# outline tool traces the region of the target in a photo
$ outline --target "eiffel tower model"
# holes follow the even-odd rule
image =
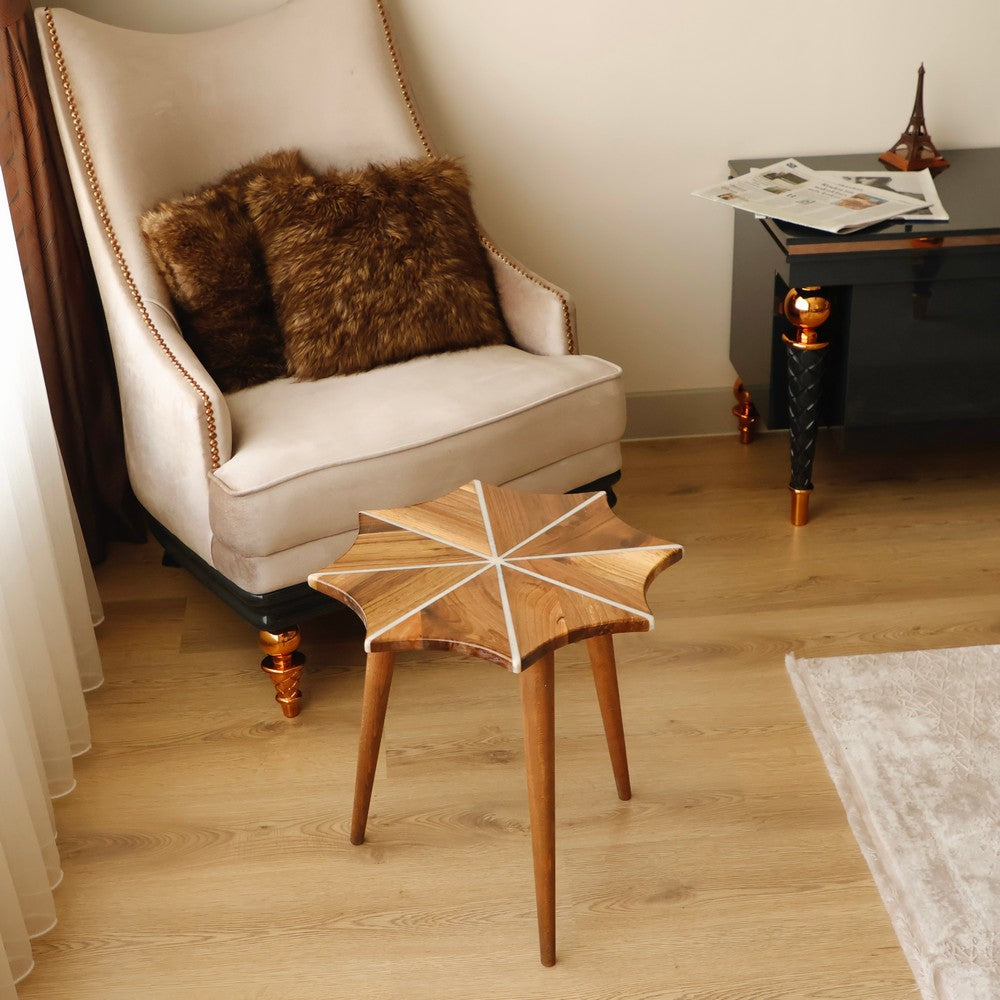
[[[903,171],[912,171],[926,168],[942,170],[949,166],[948,162],[936,149],[926,128],[923,107],[923,81],[925,70],[922,62],[919,68],[916,96],[909,124],[894,146],[880,155],[879,160],[894,168]]]

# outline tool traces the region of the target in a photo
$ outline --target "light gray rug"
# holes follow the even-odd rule
[[[1000,645],[906,653],[806,660],[788,656],[787,666],[796,691],[925,1000],[998,1000],[1000,996]]]

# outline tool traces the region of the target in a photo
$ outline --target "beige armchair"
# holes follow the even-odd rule
[[[439,495],[473,478],[549,493],[614,484],[618,475],[625,405],[617,366],[577,352],[573,306],[567,295],[514,261],[484,237],[502,311],[514,343],[421,357],[361,374],[301,382],[285,378],[223,394],[180,333],[167,289],[145,248],[137,222],[144,209],[201,185],[269,150],[294,147],[316,166],[348,168],[433,154],[398,64],[386,14],[380,0],[292,0],[276,9],[229,27],[184,35],[151,34],[112,27],[64,10],[38,10],[37,21],[59,127],[111,331],[122,405],[130,481],[168,555],[189,569],[259,630],[285,715],[298,714],[298,622],[328,609],[328,601],[305,586],[306,576],[350,547],[361,509],[401,506]]]

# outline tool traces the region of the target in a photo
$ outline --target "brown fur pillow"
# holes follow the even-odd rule
[[[307,174],[308,168],[297,151],[278,151],[227,173],[220,181],[180,199],[164,202],[144,213],[139,225],[151,254],[170,291],[184,337],[224,393],[275,379],[285,374],[284,347],[269,288],[259,242],[241,198],[247,184],[256,179],[289,179]]]
[[[504,342],[506,338],[489,267],[476,228],[467,175],[458,163],[449,159],[420,159],[344,172],[332,171],[318,177],[287,177],[249,182],[245,201],[261,239],[278,318],[284,335],[288,374],[303,380],[362,371],[425,354]]]

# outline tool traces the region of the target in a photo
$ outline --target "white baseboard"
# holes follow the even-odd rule
[[[630,439],[738,434],[736,420],[731,411],[735,402],[731,386],[685,390],[630,393],[626,394],[627,422],[624,438]]]

